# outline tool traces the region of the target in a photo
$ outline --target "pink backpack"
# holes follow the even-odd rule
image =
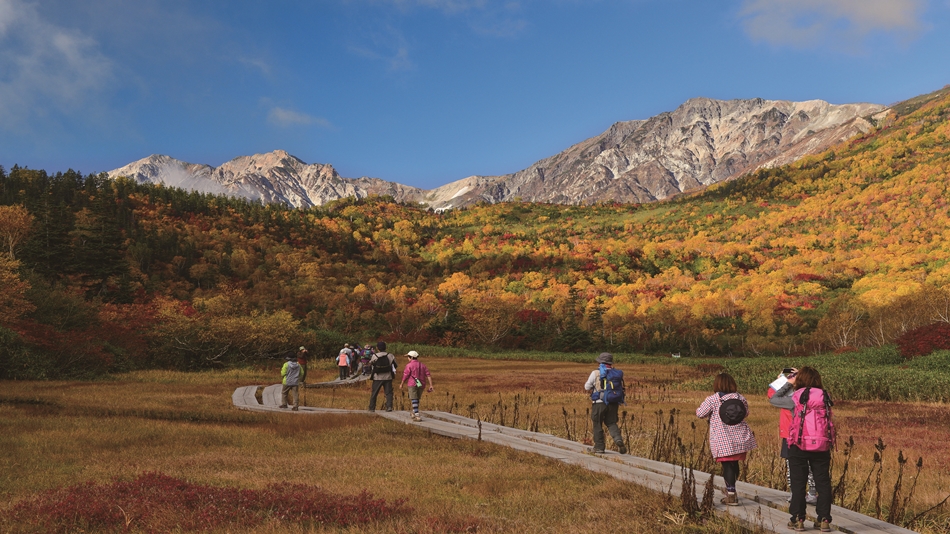
[[[821,452],[831,450],[835,445],[836,434],[832,419],[832,402],[828,393],[819,388],[802,388],[793,394],[795,405],[789,431],[788,444],[796,446],[803,451]]]

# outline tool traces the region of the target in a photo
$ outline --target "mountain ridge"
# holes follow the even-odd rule
[[[109,172],[109,177],[126,176],[141,182],[161,183],[172,186],[306,208],[346,197],[364,198],[371,195],[391,195],[396,201],[421,203],[437,210],[463,207],[482,202],[494,203],[516,200],[565,204],[587,204],[601,202],[643,203],[652,202],[734,178],[755,170],[782,165],[869,131],[888,108],[875,103],[833,105],[821,100],[797,102],[760,99],[719,100],[700,97],[689,100],[674,110],[650,118],[616,122],[600,135],[579,142],[518,172],[495,176],[471,176],[428,190],[370,177],[344,178],[329,164],[308,164],[283,150],[234,158],[218,167],[188,163],[163,155],[153,155]]]

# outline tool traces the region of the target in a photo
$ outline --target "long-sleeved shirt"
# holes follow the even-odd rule
[[[726,425],[719,416],[719,407],[725,399],[739,398],[745,405],[748,414],[748,402],[743,396],[737,393],[731,393],[720,396],[717,392],[705,399],[696,411],[696,416],[700,418],[709,418],[710,434],[709,440],[711,453],[714,458],[727,457],[752,450],[757,447],[756,439],[748,424],[744,421],[736,425]]]
[[[591,391],[595,389],[600,378],[600,373],[599,369],[595,369],[591,374],[586,382],[584,387],[586,391]],[[603,400],[595,400],[594,403],[603,403]]]
[[[794,391],[794,387],[792,383],[787,383],[778,390],[774,390],[770,385],[768,392],[770,404],[781,409],[779,420],[779,434],[781,438],[788,438],[789,427],[792,419],[792,411],[794,408],[794,401],[791,396]]]
[[[418,380],[420,385],[426,384],[427,378],[431,376],[430,372],[426,366],[417,360],[411,360],[405,367],[402,379],[402,383],[409,381],[409,386],[415,386],[416,384],[414,380]]]

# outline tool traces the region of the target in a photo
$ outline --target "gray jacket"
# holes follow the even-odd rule
[[[395,362],[395,358],[391,353],[385,352],[380,352],[373,355],[370,360],[369,363],[370,368],[372,369],[376,361],[381,358],[385,358],[389,360],[390,364],[389,368],[392,369]],[[395,376],[393,371],[385,372],[380,373],[372,372],[372,380],[393,380]]]
[[[795,406],[794,400],[792,396],[795,390],[793,384],[789,383],[779,389],[769,400],[770,404],[775,407],[790,410],[794,410]]]

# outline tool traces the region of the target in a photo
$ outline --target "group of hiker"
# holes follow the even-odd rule
[[[375,348],[370,343],[362,347],[356,343],[345,343],[336,358],[337,365],[339,372],[339,380],[346,380],[361,375],[369,374],[369,369],[368,364],[375,352]]]
[[[768,387],[769,404],[782,409],[779,421],[779,434],[782,440],[781,455],[786,461],[787,482],[791,492],[789,508],[791,516],[788,528],[803,532],[807,504],[816,504],[816,527],[823,532],[831,532],[831,498],[830,459],[835,437],[831,414],[832,401],[828,392],[824,391],[820,374],[812,366],[786,368]],[[707,397],[696,410],[696,416],[709,420],[709,444],[712,457],[721,465],[725,497],[720,501],[726,505],[739,505],[736,484],[739,474],[739,462],[746,460],[747,453],[757,447],[756,437],[747,423],[748,401],[739,393],[736,381],[728,372],[717,374],[713,382],[713,394]],[[584,385],[592,403],[590,414],[593,425],[593,446],[590,453],[603,454],[606,449],[605,426],[620,454],[628,453],[618,423],[619,406],[625,402],[624,372],[615,368],[612,354],[604,352],[596,358],[597,368],[592,371]],[[396,356],[387,351],[387,344],[380,340],[374,347],[346,344],[337,357],[341,381],[360,373],[367,374],[372,380],[368,411],[375,412],[380,391],[384,392],[386,412],[393,412],[393,384],[399,368]],[[418,351],[412,350],[405,355],[408,360],[402,374],[400,389],[408,385],[412,420],[421,421],[419,406],[424,391],[433,392],[432,378],[428,368],[420,362]],[[281,371],[283,381],[281,409],[288,407],[288,394],[292,394],[296,411],[299,406],[298,387],[306,378],[307,350],[301,346],[296,355],[289,356]]]
[[[358,344],[346,343],[336,358],[340,381],[361,375],[368,375],[372,382],[369,411],[375,412],[380,390],[384,392],[386,412],[393,412],[393,382],[398,370],[398,364],[395,356],[387,351],[387,343],[380,341],[374,346],[368,344],[361,349]],[[408,362],[403,372],[400,389],[408,385],[408,393],[412,408],[411,416],[414,421],[422,421],[419,409],[423,392],[434,391],[430,370],[419,361],[419,352],[412,350],[407,353]],[[308,352],[302,345],[295,355],[289,355],[281,370],[282,384],[280,408],[288,408],[289,397],[293,398],[293,411],[299,410],[299,385],[305,382]]]
[[[829,393],[824,390],[820,374],[816,369],[807,366],[800,368],[786,368],[768,387],[769,404],[782,410],[779,420],[779,434],[781,438],[781,456],[786,462],[786,475],[791,494],[788,500],[790,517],[788,528],[797,531],[805,531],[806,504],[814,504],[816,508],[815,528],[823,532],[831,532],[831,513],[832,491],[830,472],[831,451],[834,446],[835,434],[831,408],[833,404]],[[709,419],[709,439],[711,454],[721,466],[726,494],[721,503],[728,505],[739,505],[735,484],[739,474],[739,462],[746,460],[746,453],[757,447],[756,439],[746,420],[748,416],[748,401],[739,393],[735,379],[730,374],[723,372],[714,379],[713,392],[696,410],[697,417]]]
[[[787,368],[769,385],[768,394],[770,405],[782,409],[779,420],[779,434],[782,440],[780,456],[786,460],[787,483],[791,491],[789,499],[790,530],[805,531],[806,504],[814,504],[816,508],[815,528],[830,533],[832,490],[830,472],[831,453],[835,438],[830,394],[824,390],[819,372],[810,366],[800,368]],[[709,420],[709,445],[712,456],[720,464],[725,485],[722,504],[734,506],[739,504],[736,487],[741,461],[746,460],[747,453],[757,447],[756,438],[746,421],[748,414],[748,401],[739,393],[736,381],[728,372],[716,375],[713,384],[713,394],[706,398],[696,410],[696,416]],[[602,352],[596,359],[599,368],[592,371],[584,386],[592,401],[593,445],[589,452],[600,454],[605,453],[605,425],[620,454],[626,454],[627,450],[618,425],[618,406],[624,403],[623,372],[613,367],[613,355]]]

